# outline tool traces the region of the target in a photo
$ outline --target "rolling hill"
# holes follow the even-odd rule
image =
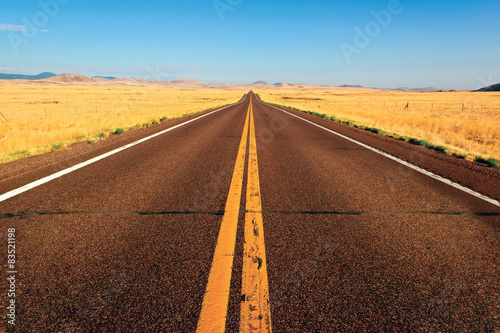
[[[496,84],[495,84],[479,89],[474,91],[481,92],[495,92],[500,91],[500,83]]]
[[[83,75],[76,74],[64,73],[62,74],[39,80],[40,81],[55,83],[66,84],[73,84],[78,83],[76,84],[85,83],[94,83],[98,82],[94,79]]]
[[[4,74],[0,73],[0,79],[7,80],[35,80],[44,79],[56,76],[56,74],[49,72],[44,72],[37,75],[33,75],[15,74]]]

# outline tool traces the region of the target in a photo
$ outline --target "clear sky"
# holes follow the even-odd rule
[[[24,0],[5,0],[0,3],[0,73],[37,74],[44,71],[77,73],[91,76],[106,75],[169,80],[184,78],[217,83],[250,83],[256,81],[322,84],[327,85],[358,84],[371,87],[433,87],[453,89],[472,89],[500,81],[500,0],[467,1],[463,0],[403,0],[367,1],[307,0],[185,0],[181,1],[161,0],[134,1],[120,0],[43,0],[39,2]]]

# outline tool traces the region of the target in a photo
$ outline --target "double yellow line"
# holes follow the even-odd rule
[[[244,239],[244,248],[240,321],[240,332],[271,332],[271,321],[265,249],[257,154],[254,119],[253,114],[252,99],[250,103],[247,114],[224,214],[221,225],[212,265],[197,327],[197,332],[225,332],[228,302],[237,228],[243,184],[245,162],[247,155],[247,140],[248,142],[248,170],[246,204]]]

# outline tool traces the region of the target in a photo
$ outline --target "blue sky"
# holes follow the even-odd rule
[[[79,73],[86,75],[106,75],[169,80],[185,78],[218,83],[250,83],[256,81],[322,84],[327,85],[357,84],[373,87],[434,87],[454,89],[473,89],[487,84],[500,82],[500,4],[499,0],[483,1],[440,1],[394,0],[378,1],[276,0],[186,0],[182,1],[158,0],[141,1],[47,0],[38,1],[4,0],[0,5],[0,73],[36,74],[43,71]]]

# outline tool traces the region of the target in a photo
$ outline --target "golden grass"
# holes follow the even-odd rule
[[[0,163],[26,156],[61,148],[71,143],[84,140],[96,140],[107,136],[118,128],[129,128],[166,117],[174,118],[226,104],[237,102],[245,92],[241,91],[201,90],[149,87],[74,86],[38,85],[30,85],[4,83],[0,85]]]
[[[426,93],[347,88],[332,88],[332,90],[324,91],[263,91],[258,93],[264,101],[293,107],[307,111],[312,111],[350,121],[362,125],[383,130],[391,134],[402,137],[409,137],[426,141],[433,145],[446,147],[448,152],[460,154],[468,159],[472,159],[476,156],[500,160],[500,92],[438,92]]]

